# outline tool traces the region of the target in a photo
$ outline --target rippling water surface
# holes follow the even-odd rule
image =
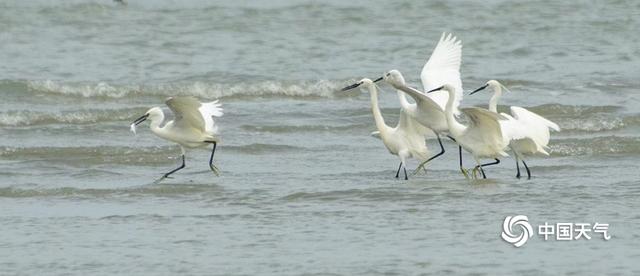
[[[568,274],[640,274],[640,216],[638,163],[640,154],[639,35],[640,2],[619,0],[558,2],[462,1],[241,1],[218,3],[207,1],[131,1],[126,7],[107,1],[7,1],[0,3],[0,229],[0,275],[85,274],[263,274],[282,275],[311,274],[376,275],[450,274],[511,275]],[[445,142],[447,153],[423,173],[406,182],[393,178],[398,161],[369,133],[374,130],[368,94],[358,91],[336,91],[362,77],[375,78],[388,69],[400,69],[412,85],[419,86],[419,70],[443,31],[453,31],[463,42],[462,80],[466,91],[496,78],[512,90],[503,97],[503,111],[510,105],[523,106],[558,123],[563,131],[552,136],[550,157],[528,160],[535,177],[529,181],[515,179],[514,161],[506,157],[501,165],[487,169],[489,180],[466,181],[456,169],[455,145]],[[177,164],[180,149],[153,136],[145,125],[135,136],[127,130],[129,122],[173,95],[192,95],[202,99],[222,99],[226,115],[219,120],[223,139],[215,158],[223,174],[216,178],[208,171],[206,150],[194,150],[188,153],[187,167],[168,180],[153,185],[154,180]],[[499,239],[505,215],[527,214],[532,225],[559,222],[609,223],[612,240],[606,241],[594,234],[592,240],[546,241],[536,235],[523,247],[517,249]],[[381,104],[388,124],[396,123],[399,105],[390,88],[383,86]],[[463,105],[485,105],[489,96],[488,92],[464,98]],[[436,141],[428,141],[433,152],[437,152]]]

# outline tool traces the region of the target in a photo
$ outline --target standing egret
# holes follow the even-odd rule
[[[507,119],[505,120],[499,120],[503,135],[503,138],[509,142],[509,146],[513,151],[515,156],[517,172],[516,177],[520,179],[521,175],[519,165],[519,160],[522,162],[527,172],[527,178],[531,179],[531,172],[524,159],[524,156],[529,156],[537,154],[550,155],[547,151],[550,137],[550,129],[560,131],[559,125],[541,116],[521,107],[513,106],[510,109],[511,115],[504,113],[499,113]],[[489,80],[486,84],[470,93],[471,95],[486,88],[492,88],[494,93],[489,102],[489,110],[493,112],[497,113],[497,104],[499,99],[502,95],[502,89],[504,86],[495,80]],[[506,92],[510,90],[505,88]]]
[[[391,70],[383,76],[384,80],[398,90],[403,91],[414,99],[415,104],[408,102],[405,95],[399,95],[402,108],[414,119],[424,126],[434,131],[438,140],[441,151],[418,166],[418,170],[432,160],[442,155],[445,151],[440,136],[442,134],[448,133],[448,126],[446,121],[444,112],[447,101],[449,97],[448,93],[444,91],[438,91],[428,94],[426,94],[414,89],[410,89],[406,86],[404,78],[398,70]],[[424,91],[428,91],[446,84],[452,85],[455,90],[456,97],[453,104],[453,114],[458,116],[459,112],[458,107],[463,95],[462,83],[460,76],[461,52],[462,48],[461,41],[451,34],[443,33],[438,43],[434,49],[430,57],[423,67],[420,75]]]
[[[223,110],[220,103],[216,101],[205,103],[200,103],[195,97],[170,97],[164,102],[174,113],[175,119],[165,123],[163,127],[160,127],[164,121],[164,113],[160,107],[154,107],[150,109],[142,116],[134,121],[131,125],[131,129],[135,134],[135,127],[147,119],[151,120],[150,127],[151,131],[159,137],[176,143],[180,146],[182,162],[180,166],[173,170],[163,175],[162,179],[185,167],[185,148],[194,148],[212,144],[213,146],[209,162],[210,169],[218,176],[219,172],[217,168],[213,163],[213,159],[217,144],[219,142],[218,127],[214,122],[213,117],[219,117],[223,115]]]
[[[497,164],[500,162],[499,157],[509,155],[504,151],[508,145],[503,139],[502,134],[498,120],[505,118],[500,115],[482,108],[473,107],[460,109],[469,118],[470,122],[469,126],[465,126],[458,122],[454,116],[454,104],[456,96],[456,88],[446,83],[445,85],[426,92],[431,93],[442,90],[447,91],[449,95],[445,109],[446,122],[449,128],[449,133],[456,141],[460,146],[472,154],[477,164],[478,164],[474,170],[474,177],[476,169],[479,169],[482,174],[483,178],[487,178],[482,166]],[[478,158],[494,158],[497,162],[486,164],[481,164]],[[463,167],[461,153],[460,156],[460,168],[464,175],[468,177],[467,173]]]
[[[415,158],[422,161],[427,159],[428,151],[424,137],[428,130],[412,119],[407,114],[405,110],[401,110],[399,121],[396,127],[391,127],[386,124],[380,110],[378,103],[378,93],[376,85],[369,79],[365,78],[354,84],[346,87],[340,91],[345,91],[359,87],[367,88],[370,94],[371,99],[372,111],[377,129],[378,129],[380,137],[386,147],[390,153],[399,157],[400,163],[395,177],[399,178],[400,169],[404,166],[404,170],[405,180],[408,180],[406,169],[406,161],[410,158]],[[376,82],[382,79],[380,77]]]

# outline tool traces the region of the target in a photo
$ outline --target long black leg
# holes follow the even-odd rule
[[[402,162],[401,161],[399,166],[395,177],[398,178],[399,176],[400,170],[402,166]]]
[[[429,162],[434,159],[444,154],[445,153],[445,149],[444,148],[441,140],[440,135],[436,134],[437,135],[437,139],[440,147],[441,147],[441,152],[433,156],[423,163],[423,164]]]
[[[528,179],[527,177],[528,181],[529,180],[531,179],[531,175],[529,167],[527,165],[523,159],[522,161],[523,165],[524,165],[527,172]]]
[[[480,170],[484,178],[486,179],[486,174],[484,172],[483,167],[488,166],[495,165],[500,163],[500,160],[496,158],[495,157],[495,162],[488,163],[477,165],[475,168],[475,170]]]
[[[164,178],[168,178],[168,176],[184,168],[185,166],[185,158],[184,153],[182,156],[181,154],[182,160],[182,164],[178,167],[175,169],[169,172],[164,175]]]
[[[429,158],[425,161],[423,162],[419,165],[414,173],[416,173],[422,168],[429,162],[445,153],[445,149],[444,148],[439,134],[436,133],[437,139],[441,148],[441,152]]]
[[[211,142],[213,143],[213,147],[210,158],[209,163],[210,168],[215,171],[215,170],[213,166],[213,160],[215,151],[217,146],[217,142]]]
[[[519,166],[519,160],[517,154],[515,157],[517,171],[516,178],[519,178],[517,179],[521,178],[521,174]]]
[[[462,149],[460,145],[459,146],[459,166],[460,170],[467,179],[469,178],[468,172],[466,170],[463,166],[462,153]],[[448,137],[452,139],[454,138]]]
[[[405,180],[408,180],[408,178],[406,170],[406,166],[402,169],[404,170]]]
[[[480,169],[478,168],[483,167],[499,164],[500,162],[500,160],[496,158],[494,162],[482,164],[476,166],[475,169]]]

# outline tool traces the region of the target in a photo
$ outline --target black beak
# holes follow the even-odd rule
[[[469,95],[471,95],[488,87],[489,84],[486,84],[482,86],[471,92]]]
[[[440,87],[433,89],[429,91],[426,92],[429,93],[439,91],[443,89],[444,87],[445,86],[440,86]]]
[[[357,82],[357,83],[350,85],[341,89],[340,91],[345,91],[356,88],[363,83],[361,82]]]
[[[379,77],[379,78],[373,81],[375,83],[380,81],[383,80],[383,77]]]
[[[141,123],[147,119],[149,115],[150,114],[145,114],[134,121],[133,124],[137,125]]]

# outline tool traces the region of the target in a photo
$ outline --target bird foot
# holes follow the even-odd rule
[[[427,173],[426,166],[426,162],[421,164],[413,171],[412,175],[416,175],[420,172],[421,168],[422,170],[426,175]]]
[[[460,169],[462,173],[468,181],[469,178],[470,179],[468,170],[462,167],[460,167]]]
[[[474,169],[472,171],[473,179],[478,179],[478,175],[479,171],[478,167],[474,167]]]
[[[214,165],[212,164],[211,163],[210,168],[212,171],[216,176],[220,176],[220,172],[218,168]]]

